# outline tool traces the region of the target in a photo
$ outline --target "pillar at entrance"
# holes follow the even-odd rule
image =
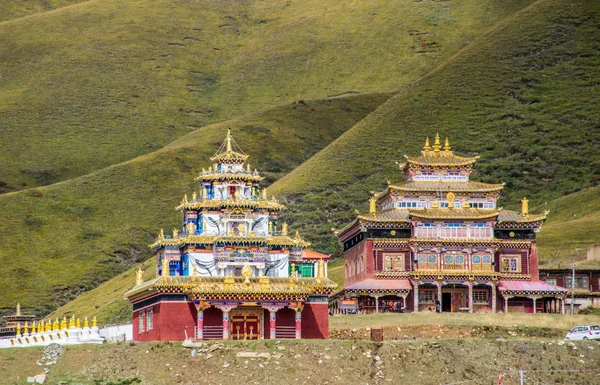
[[[301,314],[302,308],[297,308],[295,316],[295,331],[296,335],[295,338],[297,339],[301,339],[301,330],[302,316]]]
[[[414,309],[414,313],[419,312],[419,292],[418,285],[417,283],[414,287]]]
[[[491,297],[492,303],[492,312],[495,313],[497,312],[497,298],[496,287],[493,283],[491,286],[491,293],[492,299]]]
[[[564,298],[562,298],[560,299],[561,305],[561,314],[565,314],[565,302]]]
[[[203,339],[203,310],[201,309],[198,310],[197,320],[197,324],[196,339],[201,340]]]
[[[229,310],[223,310],[223,340],[229,340],[230,336],[229,335]]]
[[[468,297],[469,295],[468,301],[469,313],[473,313],[473,288],[472,284],[469,284],[468,287]]]
[[[276,314],[277,310],[269,310],[269,321],[270,339],[276,339]]]
[[[375,303],[376,313],[379,313],[379,297],[378,295],[374,295],[371,297],[375,298]]]

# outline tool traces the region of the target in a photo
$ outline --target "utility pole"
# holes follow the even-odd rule
[[[524,371],[522,370],[519,371],[520,377],[520,385],[524,385]]]
[[[571,292],[572,290],[571,297],[571,307],[570,305],[571,315],[575,314],[574,313],[574,298],[575,280],[575,264],[573,264],[572,267],[572,279]]]

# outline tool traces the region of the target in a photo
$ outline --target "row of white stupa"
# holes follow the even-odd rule
[[[0,339],[0,348],[39,346],[45,346],[53,343],[57,343],[63,345],[70,345],[86,343],[103,343],[105,339],[100,336],[95,316],[90,327],[86,316],[83,328],[81,327],[79,318],[76,321],[73,315],[67,326],[67,319],[65,318],[59,323],[58,319],[53,323],[50,321],[44,324],[43,320],[39,325],[32,324],[31,329],[26,323],[22,331],[19,325],[16,330],[16,336],[11,338]]]

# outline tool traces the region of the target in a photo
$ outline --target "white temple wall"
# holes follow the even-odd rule
[[[218,274],[215,262],[213,253],[193,253],[188,253],[188,270],[191,276],[195,270],[197,276],[218,276]]]

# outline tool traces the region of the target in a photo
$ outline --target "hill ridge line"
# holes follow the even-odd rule
[[[120,167],[141,160],[146,157],[162,152],[171,150],[170,146],[173,146],[172,151],[181,148],[175,144],[187,137],[192,137],[198,133],[199,131],[212,126],[222,125],[228,122],[234,122],[241,119],[264,113],[281,108],[289,104],[280,105],[239,116],[235,118],[203,126],[196,130],[186,134],[178,138],[157,150],[144,154],[128,160],[110,165],[87,174],[82,175],[72,178],[47,185],[39,186],[6,193],[0,195],[0,199],[10,196],[14,196],[20,193],[31,193],[32,191],[41,190],[58,186],[68,182],[75,181],[81,178],[91,177],[99,173],[110,169],[114,167]],[[397,94],[393,92],[388,93],[384,92],[379,93],[368,93],[357,95],[351,95],[343,97],[334,97],[309,100],[306,102],[320,102],[332,99],[348,98],[352,98],[360,96],[370,96],[390,94],[390,98]]]
[[[483,38],[495,31],[501,26],[519,15],[530,8],[548,1],[546,0],[538,0],[533,3],[513,14],[501,20],[463,48],[426,74],[422,76],[417,80],[396,91],[389,99],[363,118],[352,127],[322,149],[293,170],[276,181],[271,187],[277,189],[279,182],[283,180],[297,169],[319,155],[337,142],[343,139],[346,135],[350,135],[351,131],[362,122],[367,119],[372,115],[376,113],[393,98],[404,92],[413,85],[414,85],[444,69],[448,65],[455,61],[463,54],[469,50]]]
[[[87,0],[79,3],[64,6],[54,9],[35,13],[7,20],[0,21],[0,27],[7,25],[14,22],[18,22],[22,20],[31,18],[44,15],[51,14],[61,11],[65,9],[71,8],[91,3],[92,2],[96,2],[99,0]]]

